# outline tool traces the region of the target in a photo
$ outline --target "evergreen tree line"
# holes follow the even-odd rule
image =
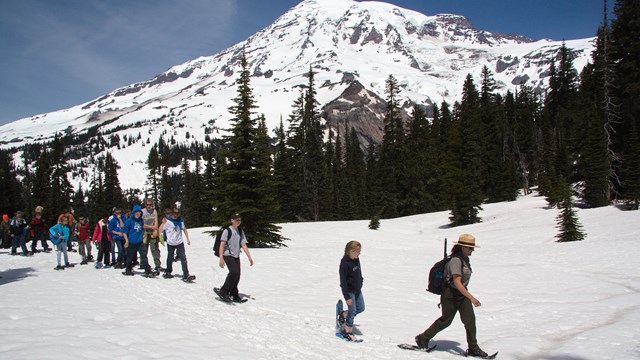
[[[615,8],[616,19],[597,30],[597,45],[590,62],[579,75],[574,67],[572,50],[563,45],[549,68],[549,89],[542,97],[524,84],[514,93],[498,94],[492,72],[483,67],[478,85],[470,73],[465,80],[461,99],[453,104],[443,103],[428,108],[415,105],[407,118],[401,107],[398,82],[392,74],[386,81],[386,107],[383,142],[363,148],[355,131],[345,124],[345,134],[326,128],[321,120],[313,70],[309,68],[307,85],[302,88],[285,123],[282,119],[273,139],[268,135],[264,117],[256,114],[246,57],[242,56],[237,96],[229,111],[232,116],[230,132],[222,140],[180,150],[161,139],[151,146],[147,163],[147,192],[121,190],[118,180],[118,165],[108,152],[98,159],[90,188],[74,192],[68,180],[63,140],[56,138],[48,149],[39,147],[39,157],[31,163],[25,155],[25,169],[15,169],[9,153],[0,151],[0,181],[4,189],[2,205],[8,211],[34,208],[34,199],[55,214],[68,207],[81,208],[95,220],[117,203],[127,207],[143,196],[152,197],[160,210],[179,203],[190,226],[217,225],[227,223],[230,212],[240,212],[251,246],[280,246],[284,240],[279,234],[278,222],[371,219],[376,220],[442,210],[450,210],[450,223],[454,226],[479,222],[482,203],[514,200],[520,191],[528,194],[535,185],[551,204],[569,213],[575,197],[583,207],[606,206],[616,199],[637,210],[640,197],[640,141],[637,134],[640,118],[640,28],[634,16],[640,12],[638,1],[617,0]],[[180,164],[180,172],[169,171]]]

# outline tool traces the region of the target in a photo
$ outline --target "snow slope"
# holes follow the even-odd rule
[[[580,243],[554,243],[556,209],[548,209],[542,197],[526,196],[515,202],[484,205],[483,223],[457,228],[446,228],[448,213],[442,212],[382,221],[379,231],[369,230],[365,221],[283,224],[282,234],[291,239],[285,249],[252,249],[256,264],[251,268],[243,256],[243,275],[239,290],[252,298],[243,305],[228,305],[215,301],[210,288],[222,284],[227,271],[216,267],[211,250],[212,239],[201,229],[191,229],[192,245],[187,250],[190,271],[198,276],[195,284],[186,284],[177,279],[146,279],[139,276],[125,277],[113,269],[96,270],[89,265],[54,272],[55,254],[39,254],[32,257],[8,256],[5,249],[0,255],[0,359],[338,359],[458,359],[453,353],[466,349],[463,325],[457,320],[434,339],[439,349],[428,355],[400,350],[395,344],[409,342],[439,316],[438,298],[424,291],[428,267],[441,257],[444,237],[453,242],[462,231],[474,234],[480,247],[471,258],[474,271],[469,290],[483,303],[476,311],[479,345],[488,352],[500,351],[499,359],[640,359],[640,276],[636,270],[640,243],[637,239],[638,212],[625,212],[613,207],[577,211],[588,237]],[[333,335],[335,301],[341,296],[336,272],[345,244],[351,238],[361,241],[366,311],[355,319],[364,342],[360,344],[343,342]],[[78,262],[80,257],[74,252],[71,260]]]

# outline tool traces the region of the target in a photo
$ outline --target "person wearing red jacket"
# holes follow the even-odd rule
[[[93,260],[93,256],[91,254],[91,241],[89,233],[90,230],[87,218],[80,216],[79,221],[75,226],[75,235],[78,241],[78,251],[82,258],[81,265],[86,265],[89,261]]]
[[[111,233],[109,230],[109,222],[106,216],[96,224],[92,237],[92,240],[98,244],[98,250],[99,248],[96,265],[94,266],[98,269],[111,266],[111,261],[110,257],[111,251]]]
[[[44,252],[50,252],[51,250],[48,245],[47,241],[45,221],[42,217],[42,207],[38,206],[36,209],[35,216],[31,220],[29,224],[31,239],[32,237],[31,252],[34,253],[40,252],[36,249],[38,241],[40,241]]]

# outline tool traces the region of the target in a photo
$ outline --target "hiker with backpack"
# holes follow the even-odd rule
[[[174,207],[170,216],[169,215],[160,227],[160,233],[162,233],[167,245],[167,260],[166,269],[163,277],[167,279],[173,277],[172,273],[174,253],[177,253],[180,259],[183,273],[183,281],[191,281],[195,279],[195,277],[189,274],[187,259],[185,253],[185,248],[183,236],[183,232],[189,246],[191,244],[189,235],[183,219],[180,215],[180,211],[178,207]]]
[[[225,282],[221,288],[214,288],[214,290],[223,302],[242,302],[247,301],[239,296],[238,285],[240,281],[241,273],[240,254],[241,250],[244,250],[252,267],[254,263],[252,257],[247,246],[247,239],[244,233],[240,227],[241,222],[241,218],[240,214],[235,213],[230,216],[231,226],[224,228],[219,235],[219,242],[218,253],[220,258],[219,263],[220,268],[228,267],[228,273]]]
[[[487,353],[480,349],[477,343],[475,315],[473,307],[478,307],[482,305],[468,290],[468,286],[472,272],[469,259],[475,248],[480,247],[475,244],[475,236],[463,233],[453,247],[444,271],[444,278],[445,282],[440,297],[442,316],[433,322],[429,328],[415,337],[416,345],[422,349],[430,349],[429,342],[435,335],[449,326],[458,312],[465,327],[468,346],[467,355],[475,357],[488,357]]]

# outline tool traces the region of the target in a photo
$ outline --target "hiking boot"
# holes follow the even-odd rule
[[[163,278],[168,279],[175,277],[172,274],[168,273],[164,273],[163,276]]]
[[[64,265],[66,266],[65,267],[73,268],[75,265],[76,264],[68,263]]]
[[[81,265],[86,265],[87,263],[87,261],[86,260],[82,260],[80,264]]]
[[[127,269],[121,274],[128,276],[133,276],[134,274],[135,273],[131,270],[133,269]]]
[[[230,296],[226,291],[219,288],[214,288],[214,292],[218,295],[221,300],[225,302],[232,302],[232,300]]]
[[[232,300],[234,303],[243,303],[247,301],[247,299],[244,299],[238,296],[239,297],[233,297]]]
[[[428,339],[422,334],[420,334],[415,337],[415,341],[418,347],[422,349],[428,349],[430,339]]]
[[[467,356],[483,358],[485,358],[489,355],[478,347],[480,346],[474,346],[476,347],[472,347],[467,350]]]
[[[58,265],[53,269],[56,270],[64,270],[64,267],[60,265]]]

